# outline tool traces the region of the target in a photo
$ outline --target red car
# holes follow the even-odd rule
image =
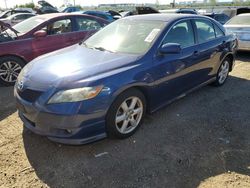
[[[0,84],[8,86],[14,84],[23,66],[35,58],[43,54],[57,50],[74,44],[82,41],[86,39],[95,32],[109,23],[103,19],[92,16],[79,14],[56,13],[54,14],[46,14],[33,17],[22,22],[12,27],[1,22],[0,25],[3,30],[0,35]],[[4,30],[5,27],[9,29]]]

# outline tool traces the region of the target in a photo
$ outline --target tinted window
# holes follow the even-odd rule
[[[99,30],[101,27],[100,23],[99,23],[96,21],[91,19],[83,18],[78,18],[76,19],[77,27],[77,31],[84,31],[95,30]]]
[[[33,15],[28,15],[28,13],[25,17],[25,19],[35,16]]]
[[[199,43],[203,43],[211,40],[215,38],[215,34],[213,26],[211,22],[206,20],[195,20],[195,24],[197,29],[198,39]]]
[[[13,20],[22,20],[26,18],[26,15],[19,15],[15,16]]]
[[[185,21],[178,23],[174,26],[171,29],[168,33],[163,42],[163,44],[170,43],[176,43],[180,44],[182,48],[183,48],[194,45],[195,43],[193,30],[190,21]]]
[[[220,37],[224,36],[224,34],[222,30],[216,25],[214,23],[214,26],[216,37]]]
[[[66,19],[64,20],[60,20],[50,24],[47,27],[47,31],[48,35],[60,34],[70,32],[72,31],[72,26],[71,21],[70,19]]]

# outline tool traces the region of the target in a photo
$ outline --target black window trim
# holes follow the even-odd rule
[[[220,36],[223,37],[225,36],[224,30],[223,32],[222,29],[215,23],[213,23],[214,31],[215,31],[215,25],[223,34],[223,36]],[[217,38],[221,38],[219,37],[217,37],[216,32],[215,33],[216,38]]]

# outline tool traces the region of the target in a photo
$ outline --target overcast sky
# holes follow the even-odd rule
[[[156,3],[156,0],[75,0],[76,4],[84,6],[84,5],[88,6],[91,5],[95,5],[107,3]],[[33,1],[31,0],[6,0],[7,4],[7,7],[10,8],[16,5],[17,4],[23,4],[28,3]],[[55,6],[59,7],[64,4],[65,1],[68,1],[73,4],[73,0],[46,0],[50,3]],[[170,1],[173,1],[171,0],[159,0],[157,1],[161,4],[169,4]],[[5,8],[5,0],[0,0],[0,8]],[[36,3],[39,1],[37,0],[33,0],[34,3]],[[181,1],[183,0],[178,0]]]

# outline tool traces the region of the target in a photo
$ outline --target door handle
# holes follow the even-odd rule
[[[195,56],[197,56],[201,53],[200,52],[196,50],[196,51],[193,52],[194,57]]]

